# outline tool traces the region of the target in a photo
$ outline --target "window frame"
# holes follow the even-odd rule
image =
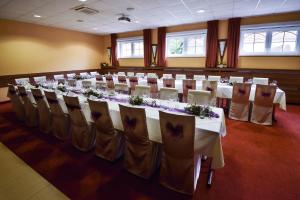
[[[300,54],[300,21],[294,21],[296,22],[275,23],[266,24],[252,25],[247,25],[241,26],[240,30],[241,34],[240,35],[239,56],[243,57],[244,56],[299,56]],[[272,33],[278,31],[278,32],[283,31],[291,31],[294,30],[298,31],[296,41],[296,51],[294,52],[277,52],[271,51],[272,39]],[[243,47],[243,41],[244,39],[243,34],[246,33],[253,33],[262,32],[265,31],[266,33],[265,47],[265,51],[263,52],[244,52],[242,51]]]
[[[140,42],[144,43],[143,38],[142,36],[137,36],[139,37],[135,37],[121,38],[117,39],[117,59],[140,58],[144,58],[144,48],[142,48],[143,55],[135,55],[134,48],[134,43]],[[131,55],[129,56],[122,56],[121,51],[121,44],[123,43],[130,43],[131,45]]]
[[[166,38],[166,50],[165,54],[167,58],[187,58],[192,57],[190,58],[197,57],[206,57],[206,43],[207,33],[207,29],[201,29],[197,30],[189,31],[173,32],[167,33]],[[204,34],[204,45],[203,54],[187,54],[188,40],[189,37],[194,37],[198,35],[201,35]],[[169,47],[168,49],[169,44],[168,39],[171,39],[169,38],[173,38],[184,39],[183,48],[184,53],[182,55],[178,54],[173,55],[169,54]]]

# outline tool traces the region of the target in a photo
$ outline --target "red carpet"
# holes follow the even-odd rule
[[[201,176],[194,199],[204,199],[229,200],[233,199],[252,200],[295,200],[300,199],[300,106],[288,106],[288,112],[277,111],[277,122],[271,127],[257,125],[249,123],[227,120],[227,130],[228,134],[222,141],[226,166],[216,171],[212,188],[206,188],[207,167],[203,167]],[[124,200],[129,199],[154,200],[159,199],[191,199],[183,195],[178,194],[159,185],[159,173],[157,172],[151,180],[143,180],[128,173],[122,169],[122,160],[112,164],[94,156],[93,152],[82,153],[72,147],[69,142],[60,142],[52,136],[43,134],[36,129],[26,128],[24,124],[17,121],[9,103],[0,104],[0,141],[13,151],[22,159],[65,194],[72,199],[120,199]]]

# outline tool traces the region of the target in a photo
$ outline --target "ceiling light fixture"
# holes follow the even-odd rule
[[[84,2],[88,0],[86,0],[79,0],[77,1]]]
[[[98,30],[99,28],[98,27],[94,27],[93,30]]]
[[[198,10],[197,13],[204,13],[206,11],[202,9],[200,10]]]
[[[36,18],[41,18],[41,15],[34,14],[33,16]]]

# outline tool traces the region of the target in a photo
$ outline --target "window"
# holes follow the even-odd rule
[[[132,38],[125,38],[119,39],[117,40],[118,58],[142,58],[144,54],[144,50],[143,41],[142,37],[136,37]]]
[[[258,26],[245,26],[241,27],[240,55],[272,55],[270,56],[277,55],[300,55],[300,38],[299,34],[300,30],[300,23],[286,23],[284,24],[266,24]]]
[[[167,36],[167,40],[166,55],[169,57],[196,57],[205,56],[206,36],[206,30],[201,31],[197,30],[199,31],[184,32],[168,33]]]

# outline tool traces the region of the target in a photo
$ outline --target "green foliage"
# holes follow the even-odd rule
[[[129,99],[129,103],[132,105],[142,105],[144,102],[143,98],[138,96],[131,96]]]

